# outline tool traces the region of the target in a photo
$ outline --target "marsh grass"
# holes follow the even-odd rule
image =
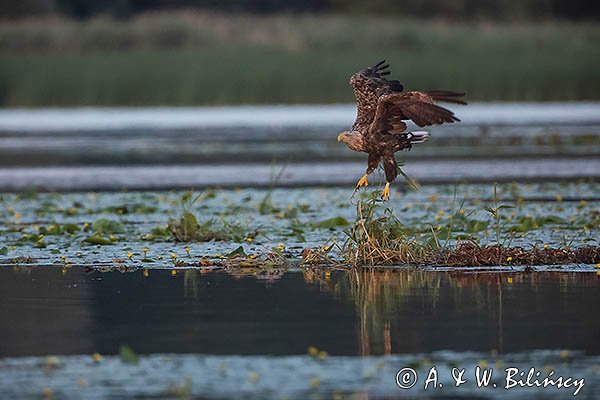
[[[347,84],[348,75],[367,64],[386,57],[392,65],[394,76],[400,78],[408,89],[444,88],[467,91],[470,100],[550,100],[597,99],[600,92],[600,73],[596,66],[600,61],[600,26],[552,22],[523,24],[451,23],[392,18],[324,15],[287,15],[259,16],[183,12],[143,14],[126,22],[99,17],[86,23],[60,19],[40,19],[0,24],[0,104],[5,106],[84,105],[167,105],[263,103],[314,103],[351,102],[353,98]]]
[[[396,263],[407,264],[413,264],[421,262],[426,259],[429,252],[427,248],[408,236],[408,230],[388,207],[381,215],[377,213],[382,203],[378,198],[378,192],[373,192],[358,200],[356,206],[356,220],[347,232],[347,239],[343,247],[343,254],[345,261],[353,265],[371,265]]]
[[[245,231],[243,227],[228,222],[223,219],[219,224],[212,218],[206,220],[200,223],[193,211],[193,207],[198,202],[208,195],[204,192],[194,196],[192,192],[188,191],[183,194],[180,201],[181,211],[179,217],[170,219],[166,230],[156,229],[154,231],[155,236],[165,236],[169,234],[175,241],[184,242],[205,242],[213,240],[218,241],[224,241],[228,240],[238,242],[242,240],[245,236]]]
[[[574,249],[568,246],[559,248],[530,246],[530,248],[510,246],[510,238],[503,237],[505,220],[501,218],[501,211],[512,207],[499,203],[495,186],[492,206],[485,206],[484,210],[493,218],[496,244],[479,244],[472,240],[462,240],[455,230],[466,221],[470,224],[468,217],[469,213],[462,212],[464,200],[453,213],[444,229],[434,226],[430,226],[431,238],[417,238],[414,231],[403,224],[390,208],[382,208],[384,203],[379,199],[376,191],[365,194],[356,202],[356,219],[350,228],[346,230],[347,240],[341,247],[336,243],[329,243],[317,249],[305,249],[303,257],[305,264],[331,264],[335,258],[330,251],[337,247],[344,264],[355,266],[400,265],[465,266],[490,266],[580,264],[596,264],[600,262],[600,248],[596,246],[582,246]],[[471,227],[476,230],[482,229],[486,224]],[[475,220],[475,225],[483,222]]]
[[[281,178],[285,170],[285,166],[281,167],[277,173],[273,162],[271,166],[270,177],[270,181],[269,188],[261,200],[258,205],[258,209],[259,213],[263,215],[272,213],[280,211],[272,204],[272,196],[273,192]]]

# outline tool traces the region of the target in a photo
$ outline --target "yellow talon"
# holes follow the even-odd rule
[[[356,188],[357,189],[363,186],[368,187],[368,182],[367,180],[368,174],[365,174],[358,182]]]
[[[389,188],[390,184],[391,183],[387,182],[383,191],[382,194],[381,198],[385,201],[389,200],[390,195],[390,191]]]

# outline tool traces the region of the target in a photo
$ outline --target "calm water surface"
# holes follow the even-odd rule
[[[140,272],[87,272],[82,268],[71,268],[65,275],[57,267],[0,268],[0,318],[3,333],[0,350],[0,390],[12,398],[38,398],[49,393],[67,399],[183,398],[326,399],[443,398],[571,398],[575,389],[501,388],[503,367],[510,366],[525,371],[534,366],[545,377],[549,371],[586,380],[578,398],[593,399],[600,394],[598,366],[600,324],[594,307],[600,300],[600,281],[595,273],[487,273],[427,272],[395,269],[354,271],[300,270],[285,273],[275,270],[201,273],[197,270],[180,270],[175,277],[167,270],[151,270],[147,278]],[[409,390],[400,390],[394,382],[397,371],[409,365],[423,378],[434,364],[446,389],[424,392],[421,383]],[[473,381],[473,372],[478,365],[495,367],[497,388],[479,389]],[[130,346],[141,356],[137,364],[127,364],[114,355],[122,343]],[[450,371],[457,366],[468,370],[469,384],[453,388]],[[328,352],[323,358],[306,355],[309,345]],[[95,363],[89,354],[101,352],[104,360]],[[58,358],[45,358],[49,354],[59,354]]]
[[[541,349],[565,349],[582,350],[589,354],[600,354],[600,323],[593,305],[600,303],[600,281],[594,273],[546,273],[526,274],[424,272],[401,270],[346,272],[301,271],[282,274],[274,271],[247,276],[223,273],[200,274],[197,270],[179,271],[175,277],[165,270],[152,270],[146,279],[141,273],[87,273],[81,268],[70,269],[64,276],[57,267],[30,268],[0,269],[0,319],[3,329],[3,339],[0,343],[0,356],[19,356],[57,354],[115,353],[120,344],[128,344],[140,353],[269,354],[276,355],[304,354],[310,345],[337,355],[377,355],[393,353],[424,353],[438,350],[514,352]]]

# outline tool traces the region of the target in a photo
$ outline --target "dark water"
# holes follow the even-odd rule
[[[57,267],[0,268],[0,319],[2,330],[0,357],[57,354],[116,354],[119,345],[127,344],[140,353],[196,353],[222,355],[282,355],[305,354],[309,345],[326,350],[332,355],[377,355],[401,353],[426,353],[439,350],[509,353],[545,349],[581,350],[590,355],[600,355],[600,324],[595,307],[600,301],[600,278],[594,273],[479,273],[423,272],[403,270],[369,271],[333,271],[309,270],[285,273],[263,272],[257,275],[225,272],[202,274],[195,270],[179,271],[175,277],[168,270],[152,270],[147,278],[140,272],[86,273],[83,268],[73,268],[63,275]]]
[[[148,278],[141,272],[86,272],[85,268],[73,267],[64,274],[58,267],[0,268],[0,317],[2,333],[0,344],[0,391],[5,398],[114,399],[192,398],[197,399],[374,399],[407,398],[554,399],[571,398],[596,399],[600,394],[599,321],[594,307],[600,299],[600,281],[596,273],[502,273],[430,272],[393,269],[368,271],[297,270],[292,272],[240,270],[201,273],[197,270],[180,270],[174,277],[169,270],[150,270]],[[533,367],[541,380],[549,376],[576,379],[580,387],[504,386],[508,368],[526,373]],[[395,377],[402,368],[413,368],[418,383],[406,390],[398,387]],[[141,355],[135,364],[113,355],[125,343]],[[474,378],[478,367],[494,371],[491,384],[479,389]],[[442,387],[424,389],[424,380],[435,366]],[[467,383],[455,388],[451,372],[453,368],[465,368]],[[309,345],[329,353],[316,356],[307,355]],[[102,353],[102,360],[92,360],[92,352]]]

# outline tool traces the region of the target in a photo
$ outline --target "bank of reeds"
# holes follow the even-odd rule
[[[202,104],[351,102],[353,98],[347,82],[351,73],[383,58],[391,63],[394,77],[400,78],[408,89],[442,88],[467,91],[470,100],[552,100],[597,99],[600,92],[599,51],[600,29],[597,25],[556,22],[505,24],[479,23],[454,23],[375,17],[320,15],[277,15],[271,16],[229,15],[200,12],[147,13],[124,21],[100,17],[85,22],[62,19],[33,19],[0,24],[0,106],[135,105],[179,105]]]

